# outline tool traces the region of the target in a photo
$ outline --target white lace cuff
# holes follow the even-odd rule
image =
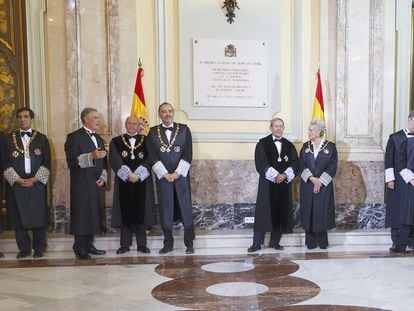
[[[400,170],[400,174],[403,179],[406,183],[409,183],[414,177],[414,173],[410,170],[406,168],[401,171]]]
[[[158,179],[162,179],[164,175],[168,173],[167,169],[165,167],[161,161],[157,161],[152,167],[152,168],[156,175]]]
[[[392,168],[387,168],[385,171],[385,182],[387,183],[391,181],[394,181],[395,180],[394,169]]]
[[[125,182],[127,181],[128,177],[132,172],[130,168],[128,166],[124,165],[122,165],[120,169],[117,172],[117,176],[122,180]]]
[[[306,183],[310,177],[314,175],[311,172],[307,167],[302,173],[301,175],[302,181],[303,179]]]
[[[106,169],[103,169],[101,174],[99,178],[100,179],[104,181],[106,184],[107,182],[107,173]]]
[[[36,171],[35,178],[40,182],[45,185],[47,184],[50,173],[49,169],[48,169],[44,166],[40,166],[40,167],[37,172]]]
[[[15,182],[19,179],[20,179],[20,177],[16,172],[13,167],[8,167],[4,172],[4,177],[10,185],[11,186],[13,186]]]
[[[144,166],[140,165],[134,172],[136,174],[140,177],[140,181],[143,181],[150,175],[148,171]]]
[[[269,167],[266,172],[265,174],[265,178],[269,181],[274,183],[275,182],[275,178],[279,175],[279,172],[275,169],[273,167]]]
[[[186,161],[181,159],[175,171],[176,172],[182,176],[185,177],[187,177],[188,172],[190,168],[190,163],[189,163]]]
[[[325,186],[330,185],[328,184],[332,182],[332,177],[330,175],[325,172],[323,172],[321,176],[320,175],[319,179],[322,183]]]
[[[290,167],[289,167],[283,172],[286,174],[287,178],[285,182],[288,183],[289,183],[294,179],[295,175],[292,168]]]
[[[85,153],[80,155],[79,155],[77,159],[78,159],[78,163],[81,168],[86,168],[93,167],[94,165],[93,160],[92,153]]]

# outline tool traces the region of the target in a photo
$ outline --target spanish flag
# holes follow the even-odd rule
[[[142,79],[144,70],[143,69],[140,64],[137,74],[135,87],[131,110],[130,114],[139,118],[141,122],[145,129],[145,134],[147,134],[149,130],[148,115],[147,108],[145,102],[144,94],[142,84]]]
[[[319,69],[318,68],[317,75],[317,84],[314,102],[313,110],[312,115],[312,119],[320,119],[324,121],[325,121],[324,110],[322,87]]]

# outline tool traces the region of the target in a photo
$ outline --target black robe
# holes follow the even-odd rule
[[[7,183],[7,192],[8,216],[11,227],[17,229],[31,229],[46,226],[48,222],[47,193],[46,185],[40,182],[36,182],[32,187],[23,187],[15,181],[12,187]],[[14,133],[19,150],[24,150],[20,135],[20,131],[16,131],[9,134],[6,139],[5,158],[5,170],[11,166],[20,178],[33,178],[41,166],[44,167],[50,171],[51,165],[51,158],[49,142],[46,136],[37,131],[32,130],[32,135],[33,139],[30,144],[29,151],[30,155],[31,171],[28,175],[25,171],[25,157],[23,153],[18,151],[14,143],[13,134]],[[21,224],[23,228],[17,227]]]
[[[255,161],[256,169],[260,176],[258,190],[255,213],[254,232],[265,232],[274,231],[286,233],[291,233],[293,228],[292,203],[292,182],[278,184],[271,182],[265,178],[266,172],[271,166],[281,174],[290,166],[296,176],[299,164],[298,157],[295,147],[291,142],[284,138],[281,139],[282,148],[280,156],[281,162],[278,162],[279,154],[274,142],[272,134],[260,139],[256,146],[255,153]],[[276,197],[274,201],[272,196]]]
[[[78,158],[79,155],[93,152],[96,148],[91,138],[84,128],[81,128],[69,134],[65,143],[65,149],[67,164],[70,171],[70,233],[74,235],[92,235],[101,233],[101,227],[100,223],[102,208],[100,195],[101,189],[96,183],[103,171],[107,169],[107,158],[99,159],[94,160],[94,166],[83,168],[79,167]],[[97,133],[95,136],[100,150],[104,150],[104,141]]]
[[[386,211],[385,226],[393,228],[399,228],[401,223],[400,207],[401,203],[401,194],[399,194],[400,190],[405,187],[405,183],[401,176],[395,167],[397,160],[398,150],[404,150],[407,148],[405,146],[407,137],[404,131],[401,130],[397,132],[390,135],[387,143],[385,155],[385,170],[390,169],[393,171],[395,179],[394,185],[394,189],[390,189],[386,186]]]
[[[410,182],[406,183],[404,180],[400,185],[398,190],[398,194],[400,197],[400,224],[409,225],[414,225],[414,186],[412,186]],[[401,143],[400,148],[396,149],[396,163],[395,167],[400,177],[400,172],[405,169],[407,169],[414,172],[414,137],[410,137],[405,140],[405,142]]]
[[[188,229],[193,226],[193,220],[190,183],[190,174],[188,173],[186,177],[182,176],[173,183],[168,182],[165,178],[160,179],[156,178],[158,201],[160,209],[160,215],[161,225],[164,230],[172,230],[174,217],[174,206],[178,209],[180,214],[181,220],[185,228]],[[174,129],[170,137],[173,138],[177,130],[177,126],[179,126],[179,131],[174,144],[169,152],[161,152],[161,143],[158,134],[157,126],[152,127],[149,132],[147,139],[147,145],[151,166],[153,166],[157,161],[161,161],[169,173],[173,173],[182,159],[191,164],[192,158],[192,139],[190,129],[184,124],[174,123]],[[164,142],[168,142],[167,137],[162,129],[160,135]]]
[[[320,192],[316,194],[313,193],[313,183],[308,179],[306,183],[301,177],[300,192],[300,220],[302,228],[306,231],[312,230],[314,232],[324,232],[335,227],[335,215],[334,192],[332,180],[327,186],[322,185]],[[338,160],[337,152],[335,144],[325,140],[325,147],[318,154],[315,160],[313,153],[313,145],[309,142],[305,142],[300,152],[301,168],[300,175],[308,168],[313,176],[319,178],[324,172],[333,179],[336,173]]]
[[[3,168],[5,164],[5,152],[6,146],[5,141],[6,137],[4,133],[0,131],[0,202],[2,202],[3,201],[4,187]],[[0,211],[0,233],[4,232],[3,231],[2,211]]]
[[[131,159],[131,149],[123,143],[122,135],[111,139],[109,158],[111,167],[115,174],[115,180],[113,200],[112,215],[111,225],[114,227],[135,227],[138,225],[144,225],[147,229],[155,224],[154,198],[152,178],[151,174],[143,181],[139,181],[135,183],[125,182],[116,175],[122,165],[126,165],[133,172],[141,165],[145,167],[149,173],[151,172],[145,140],[145,136],[138,136],[135,143],[135,147],[140,143],[141,137],[144,137],[142,144],[134,149],[134,153],[135,159]],[[129,145],[129,140],[125,136],[125,140]]]

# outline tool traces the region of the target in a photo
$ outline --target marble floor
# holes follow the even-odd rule
[[[139,253],[134,250],[118,256],[112,250],[106,255],[83,261],[75,259],[71,252],[49,252],[41,259],[30,258],[15,260],[16,253],[6,253],[6,257],[0,260],[0,310],[152,310],[353,310],[414,310],[414,255],[391,255],[387,245],[331,246],[326,250],[307,250],[303,247],[287,247],[282,252],[267,248],[254,254],[246,254],[246,248],[218,248],[200,249],[193,255],[184,255],[183,250],[178,249],[167,255],[158,255],[158,250],[152,250],[150,254]]]

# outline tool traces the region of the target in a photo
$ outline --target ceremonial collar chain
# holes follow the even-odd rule
[[[320,145],[320,147],[319,152],[323,151],[327,146],[328,145],[328,141],[324,139],[323,139]],[[310,146],[314,144],[310,142],[312,141],[308,141],[308,144],[307,151],[308,149],[311,154],[314,154],[314,148],[310,148],[312,147]]]
[[[36,137],[37,133],[35,130],[32,130],[32,135],[30,139],[26,145],[25,144],[24,149],[21,149],[18,144],[17,141],[16,136],[16,132],[13,132],[12,135],[13,144],[14,144],[16,150],[21,153],[27,155],[28,155],[29,149],[31,143],[34,139]]]
[[[126,136],[127,134],[123,135],[121,135],[124,145],[130,149],[131,159],[133,160],[135,159],[134,150],[142,145],[142,144],[144,140],[144,135],[141,135],[141,138],[137,145],[132,146],[132,144],[129,144],[127,141]],[[125,151],[122,152],[126,154],[124,155],[127,156],[127,152]],[[139,154],[140,159],[141,158],[143,157],[143,153],[141,157]]]
[[[123,134],[122,136],[121,134],[122,140],[125,146],[127,146],[130,150],[135,149],[139,147],[143,144],[144,139],[144,135],[141,135],[141,137],[137,145],[133,146],[128,143],[126,138],[127,134]],[[128,140],[129,142],[129,139]]]
[[[161,146],[160,150],[163,152],[170,152],[171,150],[171,148],[174,144],[179,132],[179,125],[177,122],[176,130],[174,134],[174,135],[170,141],[169,145],[165,143],[162,138],[161,135],[160,125],[157,126],[157,134],[161,144]]]

